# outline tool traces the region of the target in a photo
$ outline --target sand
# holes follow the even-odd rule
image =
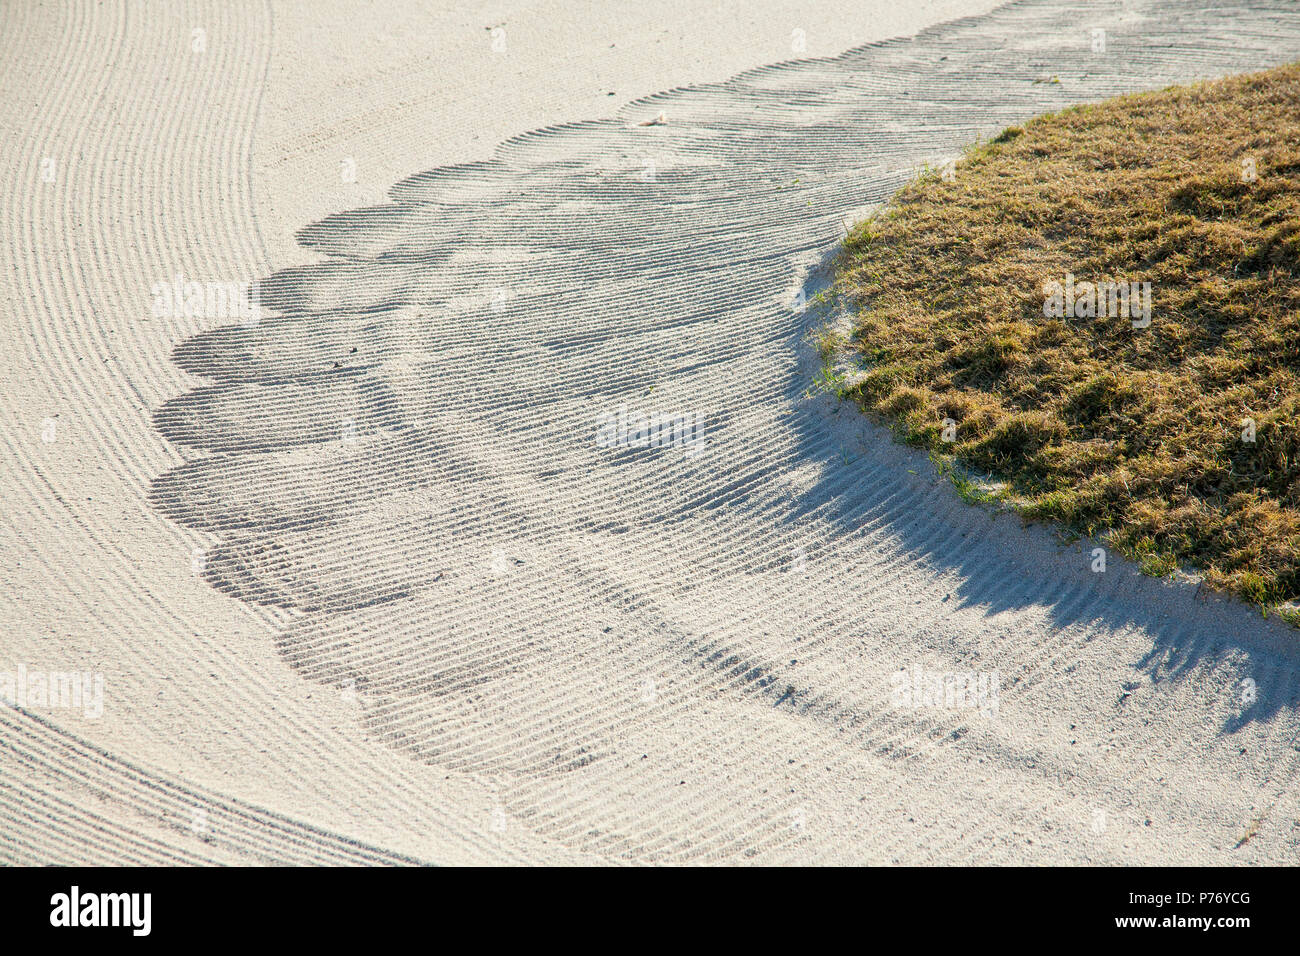
[[[342,4],[45,9],[21,4],[5,11],[4,311],[10,345],[0,370],[6,412],[0,668],[102,674],[103,714],[37,705],[0,709],[0,855],[9,862],[594,863],[1257,863],[1292,861],[1299,832],[1295,632],[1188,585],[1147,579],[1113,553],[1099,573],[1093,547],[963,505],[925,460],[831,399],[804,397],[817,363],[805,335],[824,316],[802,307],[826,279],[819,265],[850,223],[916,171],[1013,122],[1073,103],[1273,65],[1300,57],[1300,25],[1288,3],[1016,3],[807,4],[792,18],[773,3],[624,10],[574,3],[439,12],[401,1],[359,15]],[[159,292],[180,281],[257,286],[257,311],[158,309]],[[939,705],[900,699],[900,674],[980,674],[997,695]]]

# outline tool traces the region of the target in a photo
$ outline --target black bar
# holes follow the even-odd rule
[[[0,870],[0,908],[10,943],[32,936],[53,943],[74,936],[82,943],[115,937],[119,943],[232,942],[343,945],[427,939],[431,950],[472,944],[475,934],[489,928],[484,944],[495,946],[513,931],[562,942],[611,919],[625,928],[620,947],[648,934],[755,935],[765,943],[789,932],[795,938],[850,933],[865,944],[899,935],[924,946],[1005,942],[1026,933],[1043,942],[1186,940],[1197,935],[1219,946],[1238,946],[1294,933],[1297,907],[1291,872],[1273,869],[879,869],[719,872],[712,870],[569,870],[540,874],[522,870],[414,869],[169,869],[17,868]],[[118,926],[52,926],[68,920],[74,885],[83,915],[123,913]],[[148,894],[148,934],[143,933],[144,898],[112,897],[103,908],[101,894]]]

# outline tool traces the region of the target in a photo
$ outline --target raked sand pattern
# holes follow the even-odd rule
[[[1141,576],[1115,556],[1096,574],[1090,548],[962,504],[926,462],[848,409],[806,394],[817,365],[805,338],[820,313],[799,307],[824,281],[818,266],[846,227],[925,164],[940,165],[971,141],[1039,113],[1122,93],[1262,68],[1300,57],[1300,18],[1293,3],[1028,2],[835,56],[754,69],[724,83],[674,90],[627,104],[615,119],[550,127],[503,142],[491,161],[419,171],[392,187],[388,204],[333,214],[298,233],[317,260],[263,278],[257,317],[196,333],[165,357],[205,384],[152,406],[154,424],[185,460],[145,480],[156,511],[200,536],[196,565],[210,585],[265,615],[279,659],[325,692],[353,701],[366,739],[450,780],[470,780],[492,795],[477,849],[446,857],[656,862],[1013,863],[1287,862],[1297,859],[1300,668],[1290,631],[1246,608]],[[144,858],[143,845],[177,862],[256,858],[330,862],[406,862],[418,856],[398,835],[382,850],[163,780],[120,798],[140,820],[118,858]],[[895,674],[993,674],[997,695],[970,706],[901,706]],[[153,833],[157,821],[202,806],[221,819],[203,853]],[[47,756],[23,761],[5,779],[33,782],[75,771]],[[110,825],[71,805],[62,839]],[[518,830],[536,842],[493,856],[493,834]],[[94,773],[152,780],[102,754]],[[22,732],[54,740],[45,723]]]

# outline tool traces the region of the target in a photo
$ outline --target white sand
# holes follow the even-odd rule
[[[851,210],[877,202],[916,168],[1024,116],[1116,93],[1267,66],[1300,56],[1300,24],[1282,1],[1211,14],[1189,3],[1029,3],[846,57],[758,71],[731,82],[626,102],[790,59],[799,29],[811,58],[989,11],[995,3],[804,3],[794,18],[777,3],[638,5],[547,3],[440,14],[405,0],[353,12],[344,4],[161,7],[149,16],[113,3],[59,13],[27,3],[7,8],[1,33],[6,350],[0,667],[103,673],[103,716],[50,708],[0,709],[0,856],[18,862],[716,861],[727,862],[1281,862],[1295,858],[1298,672],[1293,633],[1242,608],[1142,577],[1112,554],[1105,574],[1091,573],[1089,549],[962,505],[929,466],[846,409],[799,398],[815,367],[790,301]],[[153,317],[151,287],[171,277],[245,283],[300,264],[265,284],[260,325],[211,334],[231,319]],[[1000,674],[997,712],[897,707],[889,678],[911,667]],[[604,448],[595,439],[599,415],[619,408],[703,414],[703,450]],[[1107,29],[1108,51],[1091,53],[1092,28]]]

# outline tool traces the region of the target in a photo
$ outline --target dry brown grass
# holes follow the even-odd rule
[[[905,439],[1007,480],[1007,496],[1031,516],[1052,518],[1081,533],[1102,536],[1158,574],[1186,564],[1202,570],[1208,582],[1266,606],[1297,599],[1300,591],[1300,73],[1300,64],[1253,75],[1124,98],[1035,119],[968,153],[951,181],[931,172],[900,192],[885,211],[851,233],[840,263],[838,287],[859,309],[851,347],[868,371],[849,392],[864,408],[894,422]],[[1080,281],[1150,282],[1151,325],[1136,329],[1128,316],[1044,317],[1045,284],[1070,274]],[[955,422],[955,441],[944,441],[944,418]],[[1254,421],[1254,442],[1243,440],[1246,418]],[[1249,158],[1258,178],[1243,175]]]

